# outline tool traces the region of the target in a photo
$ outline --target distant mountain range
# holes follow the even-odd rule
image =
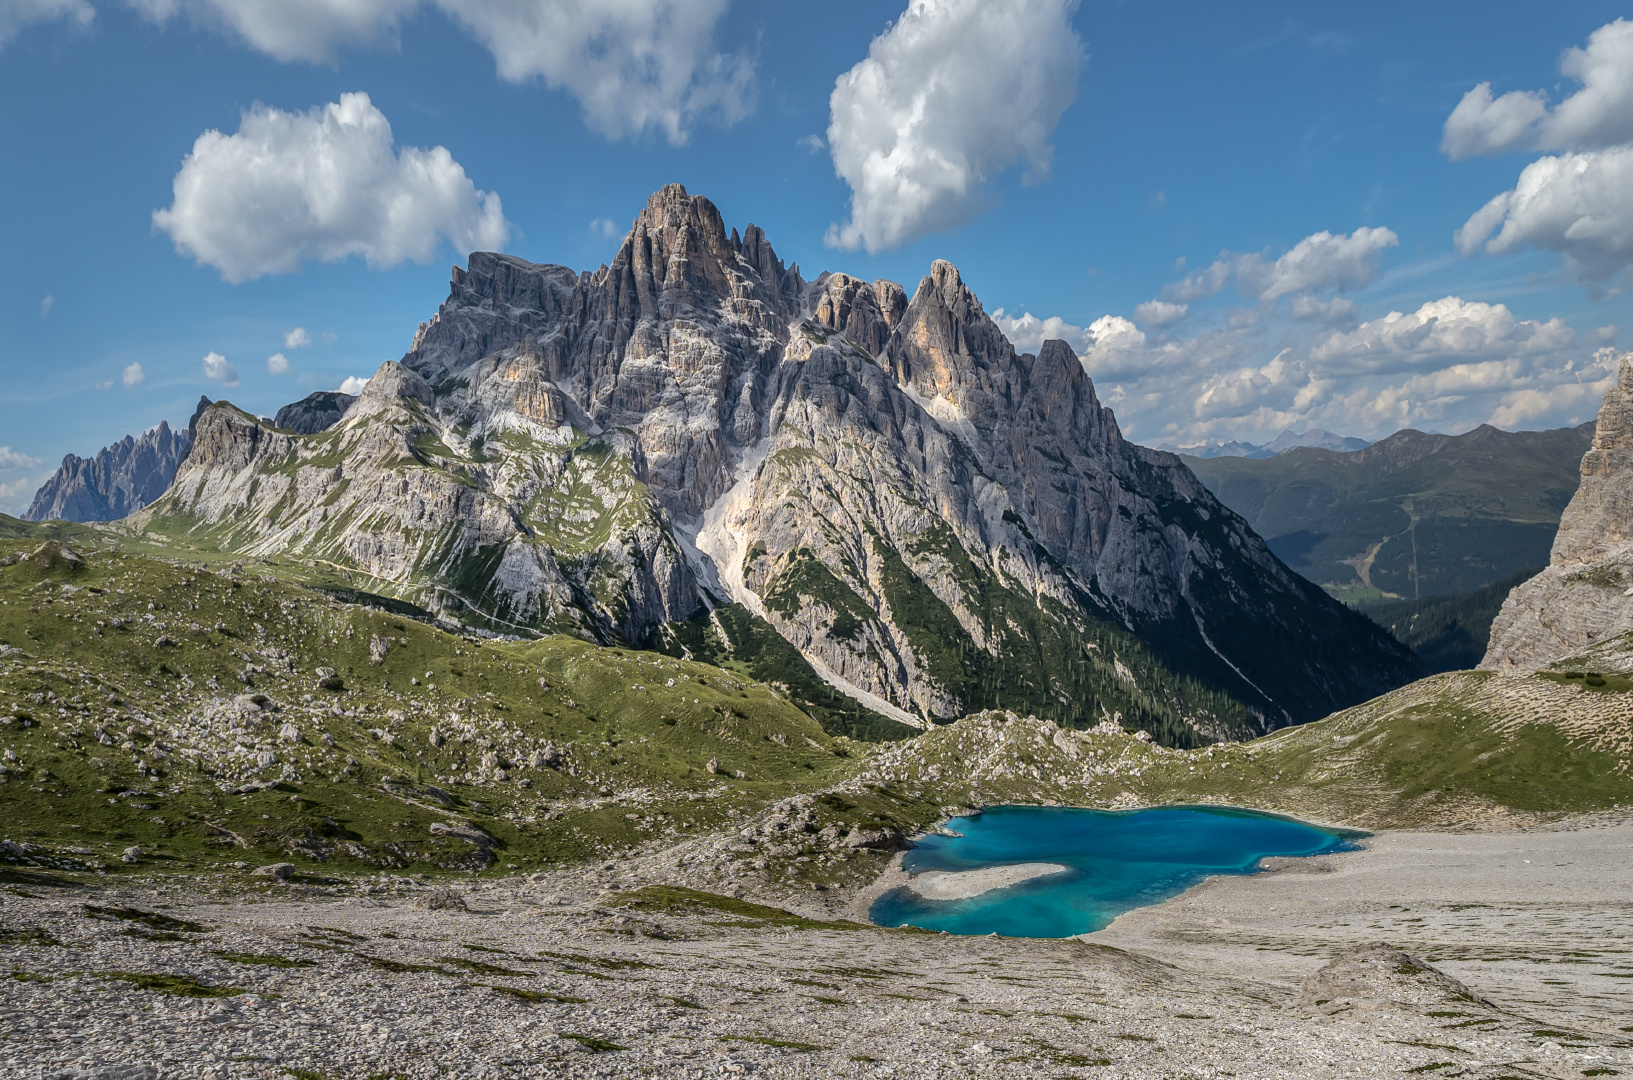
[[[1186,446],[1162,444],[1159,449],[1191,457],[1206,459],[1222,457],[1238,457],[1254,459],[1269,458],[1295,448],[1308,447],[1344,452],[1360,450],[1371,445],[1367,440],[1339,435],[1320,429],[1311,429],[1301,434],[1288,428],[1268,444],[1260,445],[1234,440],[1222,443],[1210,441]]]
[[[68,454],[55,474],[38,490],[24,518],[35,521],[58,520],[89,522],[117,520],[145,507],[167,490],[190,445],[190,431],[173,431],[165,420],[137,437],[128,435],[89,458]],[[202,398],[200,410],[209,402]]]
[[[1444,436],[1405,429],[1360,451],[1344,453],[1302,446],[1265,459],[1185,457],[1186,462],[1209,489],[1253,526],[1285,563],[1341,600],[1359,604],[1388,600],[1412,600],[1469,592],[1547,563],[1562,512],[1578,487],[1580,461],[1593,440],[1593,423],[1573,428],[1509,433],[1484,425],[1460,436]]]

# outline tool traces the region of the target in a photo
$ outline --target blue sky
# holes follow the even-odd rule
[[[1590,419],[1633,326],[1626,288],[1633,247],[1633,92],[1617,88],[1616,72],[1633,70],[1633,36],[1613,4],[1072,4],[1062,0],[930,0],[757,5],[723,0],[616,0],[622,17],[588,25],[560,0],[0,0],[0,313],[0,510],[16,512],[65,452],[85,453],[165,419],[184,423],[201,393],[262,413],[399,357],[446,294],[448,268],[479,240],[533,260],[589,269],[610,258],[630,220],[656,186],[676,181],[715,200],[730,226],[756,222],[809,279],[826,268],[915,285],[935,258],[951,259],[1020,348],[1065,336],[1133,438],[1150,443],[1269,437],[1288,425],[1376,437],[1405,425],[1459,432],[1482,422],[1533,429]],[[298,173],[300,144],[324,122],[374,124],[374,144],[344,143],[354,185],[325,223],[300,230],[266,216],[262,176]],[[408,224],[378,221],[376,191],[400,182]]]

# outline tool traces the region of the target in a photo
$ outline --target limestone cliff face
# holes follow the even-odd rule
[[[565,630],[608,640],[671,643],[718,603],[740,602],[796,647],[825,677],[872,707],[922,723],[1000,704],[1075,723],[1114,717],[1223,735],[1313,718],[1416,677],[1416,659],[1381,631],[1294,575],[1173,456],[1127,444],[1069,346],[1051,341],[1035,356],[1016,353],[950,263],[937,262],[911,296],[898,284],[827,273],[810,284],[778,258],[758,227],[728,231],[713,204],[671,185],[649,199],[610,264],[586,273],[476,252],[401,363],[385,363],[337,424],[309,435],[277,429],[222,404],[199,419],[197,444],[170,493],[140,521],[252,553],[297,552],[349,573],[370,590],[392,592],[497,630]]]
[[[164,420],[158,426],[134,438],[128,435],[88,459],[68,454],[55,474],[38,490],[25,517],[33,521],[64,520],[83,522],[116,520],[143,508],[165,492],[188,448],[189,432],[172,430]]]
[[[1541,667],[1633,629],[1633,476],[1633,353],[1621,358],[1617,383],[1607,392],[1598,415],[1592,448],[1582,458],[1580,487],[1563,513],[1547,569],[1511,592],[1493,624],[1489,646],[1480,667],[1497,670]]]

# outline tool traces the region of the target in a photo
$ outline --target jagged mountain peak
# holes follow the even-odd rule
[[[672,184],[652,195],[608,265],[585,273],[493,253],[473,253],[401,362],[384,363],[340,424],[313,435],[290,434],[229,409],[200,423],[200,444],[154,521],[169,529],[192,519],[224,545],[256,553],[297,550],[447,614],[497,630],[571,632],[605,641],[672,644],[714,655],[777,639],[825,679],[874,710],[919,723],[1003,704],[1079,724],[1120,714],[1178,737],[1233,733],[1319,715],[1415,675],[1409,653],[1282,567],[1244,523],[1215,501],[1175,457],[1127,445],[1072,350],[1062,341],[1019,355],[950,262],[936,261],[911,295],[898,284],[830,272],[808,286],[755,226],[729,233],[715,204]],[[707,616],[729,599],[754,623]]]
[[[148,505],[167,489],[190,444],[191,430],[175,431],[163,420],[138,436],[127,435],[87,459],[68,453],[56,473],[39,488],[24,517],[31,520],[105,521],[119,519]]]

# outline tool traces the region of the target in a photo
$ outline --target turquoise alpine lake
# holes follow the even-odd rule
[[[877,926],[910,925],[957,934],[1057,938],[1100,930],[1128,909],[1164,902],[1214,874],[1252,874],[1267,856],[1308,856],[1356,848],[1352,841],[1368,834],[1318,827],[1284,817],[1233,808],[1184,806],[1128,811],[999,805],[974,816],[953,819],[945,828],[956,835],[931,834],[903,855],[902,866],[912,876],[909,885],[890,890],[876,900],[868,913]]]

